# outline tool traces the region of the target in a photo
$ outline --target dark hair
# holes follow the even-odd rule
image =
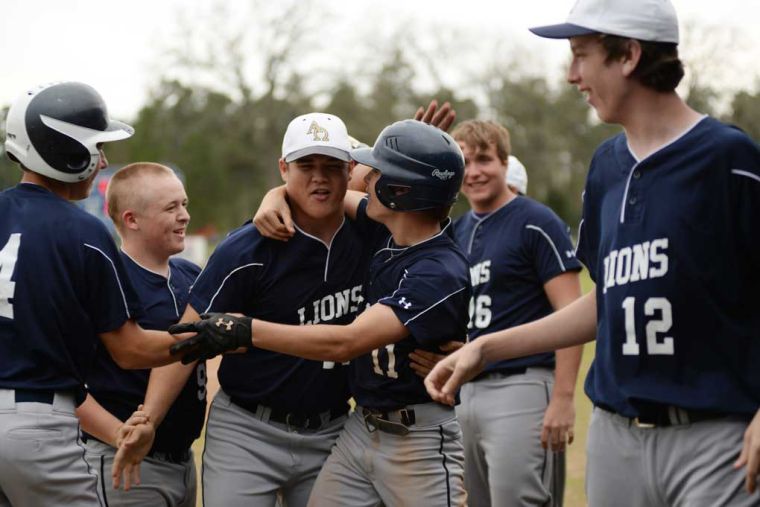
[[[660,92],[669,92],[674,91],[684,75],[683,65],[678,56],[677,44],[673,43],[642,41],[637,40],[642,48],[641,57],[632,75],[643,85]],[[630,41],[634,39],[604,34],[600,36],[601,43],[607,53],[606,60],[607,64],[628,54]]]

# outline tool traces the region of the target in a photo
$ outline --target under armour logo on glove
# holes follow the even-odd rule
[[[182,364],[189,364],[197,360],[206,360],[223,353],[235,350],[242,347],[248,348],[252,346],[252,319],[248,317],[240,317],[227,314],[212,313],[200,315],[203,320],[190,323],[183,323],[172,325],[168,331],[172,334],[178,334],[194,332],[195,336],[181,341],[171,346],[170,351],[172,355],[182,355]]]
[[[217,327],[226,326],[226,331],[231,331],[234,323],[235,322],[231,320],[225,323],[223,317],[219,317],[218,322],[217,320],[216,325]]]

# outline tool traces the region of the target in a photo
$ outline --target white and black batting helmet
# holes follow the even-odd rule
[[[96,170],[99,160],[98,144],[125,139],[133,135],[134,129],[127,124],[109,119],[105,102],[95,89],[85,84],[74,82],[60,82],[41,86],[22,95],[11,106],[7,115],[5,149],[10,158],[32,171],[59,181],[69,183],[85,180]]]

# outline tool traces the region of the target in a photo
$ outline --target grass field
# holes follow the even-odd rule
[[[569,448],[567,458],[567,474],[564,506],[569,507],[582,507],[587,505],[584,491],[585,469],[586,460],[585,456],[586,436],[592,405],[583,392],[583,383],[592,360],[594,352],[594,344],[590,343],[585,346],[580,370],[576,387],[576,408],[575,441]],[[216,372],[218,367],[219,358],[207,363],[209,384],[208,389],[208,400],[212,399],[218,388]],[[200,483],[200,466],[203,447],[203,437],[196,441],[193,447],[195,454],[198,476]],[[593,283],[584,269],[581,278],[584,294],[593,289]],[[201,488],[199,483],[197,506],[201,506]]]

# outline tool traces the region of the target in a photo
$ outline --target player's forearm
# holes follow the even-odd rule
[[[509,329],[487,334],[478,338],[474,343],[481,348],[484,360],[488,363],[576,346],[594,340],[596,333],[596,305],[595,294],[591,292],[558,311],[536,321]]]
[[[184,365],[180,363],[176,363],[165,366],[152,369],[145,397],[143,411],[147,413],[150,419],[157,428],[160,424],[166,415],[166,414],[186,384],[196,364]]]
[[[351,340],[346,330],[348,326],[328,325],[321,325],[297,326],[280,324],[253,319],[253,343],[254,347],[313,360],[343,362],[353,359],[357,354],[351,344]]]
[[[103,442],[113,447],[117,447],[116,442],[118,431],[123,422],[110,413],[95,400],[92,396],[88,394],[85,400],[76,410],[76,414],[79,419],[82,430]]]
[[[117,330],[101,334],[101,339],[116,363],[123,369],[139,369],[150,368],[164,365],[174,362],[177,358],[169,354],[169,349],[176,341],[174,337],[168,333],[163,331],[145,330],[133,321],[129,320]]]
[[[583,345],[576,346],[562,349],[556,351],[555,381],[553,389],[553,396],[566,396],[573,397],[575,392],[575,388],[583,351]]]

